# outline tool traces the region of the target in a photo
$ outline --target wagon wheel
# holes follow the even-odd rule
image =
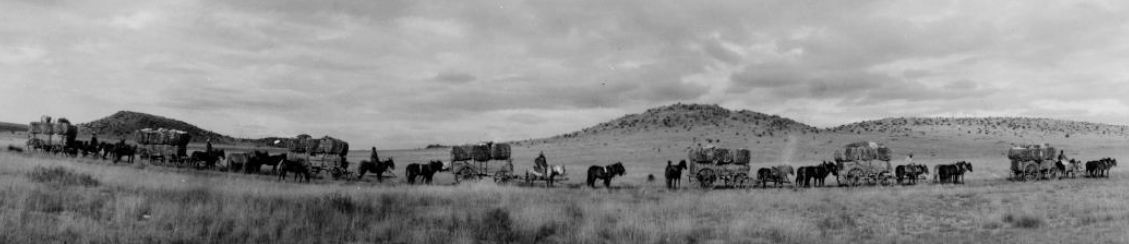
[[[734,179],[734,186],[740,188],[746,188],[751,180],[749,176],[747,174],[743,173],[738,173],[733,177]]]
[[[884,186],[889,186],[894,184],[895,182],[892,176],[891,176],[887,173],[881,173],[883,174],[879,174],[879,183]]]
[[[1029,181],[1033,181],[1038,180],[1039,177],[1039,173],[1037,168],[1034,164],[1030,164],[1025,167],[1025,172],[1026,180]]]
[[[479,177],[474,170],[469,168],[464,168],[466,169],[459,170],[455,175],[456,184],[457,183],[465,182],[468,181],[474,181],[479,179]]]
[[[502,170],[504,171],[496,171],[493,177],[494,182],[497,183],[501,184],[508,183],[510,179],[509,178],[509,173],[510,172]]]
[[[855,187],[862,185],[862,181],[864,176],[862,170],[856,168],[849,171],[847,175],[847,181],[850,186]]]
[[[697,172],[696,178],[699,182],[702,188],[708,188],[712,187],[717,178],[717,174],[710,169],[704,169]]]

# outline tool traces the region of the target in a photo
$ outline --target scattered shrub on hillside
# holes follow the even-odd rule
[[[59,186],[76,186],[95,187],[100,185],[100,182],[93,178],[91,175],[74,172],[68,169],[59,166],[47,168],[38,166],[31,171],[27,173],[27,177],[34,181]]]
[[[1003,217],[1003,221],[1006,223],[1012,224],[1012,226],[1022,228],[1037,228],[1039,227],[1044,223],[1041,217],[1024,214],[1018,215],[1012,214],[1008,214]]]

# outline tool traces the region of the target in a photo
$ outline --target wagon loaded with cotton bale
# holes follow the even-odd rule
[[[751,152],[746,149],[732,149],[712,147],[703,147],[701,148],[691,148],[688,153],[688,160],[691,162],[688,169],[690,173],[689,180],[691,184],[697,184],[704,188],[712,188],[717,186],[736,187],[743,187],[748,185],[751,181],[750,175],[751,169],[750,163],[751,159]]]
[[[473,181],[492,176],[496,182],[503,183],[519,178],[514,173],[511,154],[512,153],[510,144],[486,142],[477,144],[456,146],[451,148],[451,162],[449,169],[453,172],[456,182]],[[496,162],[505,162],[502,166],[489,167],[491,161]]]
[[[839,175],[843,176],[845,180],[843,183],[853,186],[881,184],[882,185],[891,185],[895,183],[896,179],[892,172],[892,167],[890,163],[892,151],[885,146],[874,142],[866,141],[847,144],[841,151],[835,151],[834,157],[838,167]]]
[[[1010,164],[1011,173],[1009,179],[1020,181],[1032,181],[1038,179],[1047,174],[1050,178],[1056,178],[1058,171],[1055,164],[1060,157],[1061,152],[1048,144],[1036,145],[1022,145],[1013,147],[1008,150],[1007,154]]]
[[[151,128],[144,128],[134,132],[135,140],[138,144],[138,155],[142,160],[146,160],[152,164],[168,164],[172,166],[187,166],[187,146],[191,140],[191,135],[184,131],[173,129],[159,128],[155,129]]]
[[[61,118],[56,121],[52,121],[52,117],[44,115],[38,122],[29,122],[26,145],[28,150],[39,150],[56,153],[64,151],[66,148],[75,146],[78,130],[77,126],[73,125],[65,118]]]
[[[280,140],[280,143],[284,143],[288,148],[287,160],[305,162],[309,165],[311,172],[314,176],[320,176],[323,172],[328,174],[334,179],[348,178],[347,179],[355,178],[355,173],[350,171],[346,167],[345,162],[349,149],[349,144],[343,140],[328,136],[324,136],[321,138],[313,138],[305,133],[294,138]]]

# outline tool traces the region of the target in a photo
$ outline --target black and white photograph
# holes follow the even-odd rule
[[[907,1],[724,0],[712,1],[650,0],[0,0],[0,243],[898,243],[1129,243],[1129,174],[1117,161],[1129,158],[1129,1],[1098,0],[1026,1],[911,0]]]

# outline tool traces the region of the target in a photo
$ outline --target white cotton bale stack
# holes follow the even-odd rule
[[[733,162],[739,164],[747,164],[751,162],[751,151],[747,149],[738,149],[734,151],[733,156],[734,159]]]
[[[510,159],[511,155],[511,146],[508,144],[504,144],[498,143],[500,144],[493,144],[491,150],[491,158],[495,160],[506,160]]]
[[[490,146],[485,144],[481,144],[477,145],[472,146],[471,154],[472,158],[476,161],[483,162],[490,160]]]
[[[455,146],[451,148],[452,161],[466,161],[474,159],[471,154],[472,148],[471,146]]]

